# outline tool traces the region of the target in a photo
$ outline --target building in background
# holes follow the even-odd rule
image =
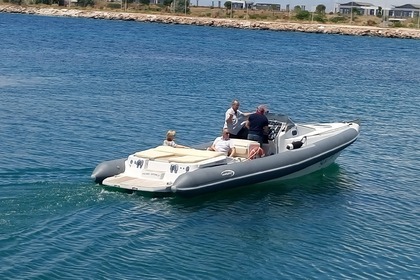
[[[379,8],[378,6],[374,6],[373,4],[364,2],[347,2],[349,3],[338,4],[338,11],[335,11],[344,14],[351,14],[351,11],[357,10],[361,15],[372,15],[374,16],[378,14]]]
[[[412,4],[406,4],[404,5],[398,6],[394,6],[391,10],[390,8],[389,15],[390,17],[401,18],[410,18],[419,17],[420,13],[420,5]]]

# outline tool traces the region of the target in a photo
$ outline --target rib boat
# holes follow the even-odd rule
[[[269,120],[269,132],[261,150],[258,142],[240,139],[232,139],[236,152],[234,157],[229,157],[222,153],[206,150],[207,145],[203,144],[194,148],[175,148],[167,146],[159,146],[134,153],[125,158],[102,162],[94,170],[91,176],[95,182],[108,187],[133,191],[187,195],[210,192],[234,188],[268,181],[294,178],[314,172],[331,165],[343,150],[357,140],[360,132],[360,124],[358,120],[332,123],[299,124],[294,122],[286,115],[269,113],[267,116]]]

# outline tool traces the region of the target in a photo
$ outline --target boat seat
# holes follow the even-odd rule
[[[241,139],[231,139],[232,143],[233,142],[235,149],[235,157],[249,158],[247,157],[249,157],[252,150],[260,147],[260,145],[257,141]]]
[[[247,157],[248,155],[248,149],[247,147],[235,146],[235,156],[238,157]]]

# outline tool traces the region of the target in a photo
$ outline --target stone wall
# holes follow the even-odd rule
[[[393,38],[416,39],[420,39],[420,29],[396,28],[384,28],[365,26],[337,25],[313,23],[314,24],[294,23],[280,22],[276,21],[272,22],[231,19],[221,19],[181,16],[163,15],[156,15],[137,13],[132,13],[103,11],[81,10],[75,9],[27,7],[11,5],[0,5],[0,12],[7,13],[11,13],[32,14],[50,16],[77,17],[98,19],[119,20],[145,22],[151,22],[169,24],[178,24],[232,28],[283,31],[334,34],[358,36],[369,36]]]

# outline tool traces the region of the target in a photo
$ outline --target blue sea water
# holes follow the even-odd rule
[[[245,30],[7,14],[0,15],[0,279],[420,279],[420,249],[419,150],[420,122],[418,110],[420,103],[420,41],[363,37]],[[89,179],[92,170],[101,161],[123,157],[133,152],[160,144],[168,129],[176,129],[178,143],[190,145],[213,139],[219,134],[225,111],[233,98],[239,98],[243,111],[252,111],[259,103],[267,103],[271,111],[287,113],[297,122],[323,122],[362,119],[362,132],[358,141],[344,151],[335,164],[325,170],[298,179],[250,186],[191,198],[168,197],[158,198],[103,190]]]

